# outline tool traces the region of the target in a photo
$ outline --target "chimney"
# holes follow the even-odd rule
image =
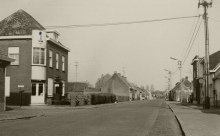
[[[185,79],[188,80],[188,76],[186,76]]]
[[[114,73],[117,73],[117,71],[114,71]]]
[[[56,41],[57,43],[58,41],[58,37],[60,34],[55,30],[46,30],[47,36]]]

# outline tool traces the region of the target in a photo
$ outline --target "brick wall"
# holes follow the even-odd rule
[[[57,76],[61,77],[61,79],[65,81],[66,85],[65,83],[65,90],[67,93],[68,87],[68,51],[64,49],[63,49],[55,44],[51,42],[48,42],[47,45],[47,74],[46,79],[50,78],[54,78],[53,79]],[[52,69],[50,66],[49,68],[49,66],[49,51],[50,49],[53,53],[52,59],[53,63]],[[57,71],[56,66],[56,53],[60,54],[59,55],[59,68]],[[62,56],[66,57],[65,58],[65,71],[62,71]],[[47,91],[47,88],[46,89]],[[54,89],[55,91],[55,88]]]
[[[32,49],[31,45],[32,43],[31,39],[20,39],[18,40],[1,40],[0,43],[0,47],[6,52],[8,52],[8,47],[19,47],[19,65],[11,65],[7,66],[6,72],[6,76],[10,76],[10,91],[13,92],[19,92],[18,84],[19,85],[24,85],[25,94],[26,93],[31,93],[31,67],[32,57],[32,53],[31,49]],[[10,99],[11,101],[10,97],[7,97],[7,101],[8,103]]]

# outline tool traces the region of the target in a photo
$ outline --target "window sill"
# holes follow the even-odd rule
[[[45,67],[47,65],[43,64],[32,64],[32,66],[44,66]]]

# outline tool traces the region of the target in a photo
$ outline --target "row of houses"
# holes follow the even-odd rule
[[[68,94],[75,97],[85,95],[97,93],[95,94],[112,94],[116,96],[116,100],[119,102],[126,101],[139,100],[152,99],[151,93],[143,88],[142,87],[138,87],[136,84],[132,83],[129,82],[125,76],[123,76],[115,71],[113,75],[108,74],[104,75],[101,76],[97,81],[95,85],[95,87],[93,87],[87,82],[69,82],[68,85]]]
[[[53,101],[58,101],[67,98],[67,94],[71,93],[78,94],[105,93],[110,93],[116,95],[118,101],[123,101],[143,99],[147,96],[152,96],[143,89],[132,83],[128,82],[126,78],[119,73],[115,72],[112,76],[108,74],[101,77],[97,82],[95,88],[93,87],[87,82],[68,83],[68,54],[71,50],[64,46],[59,40],[59,33],[54,30],[47,30],[29,14],[22,10],[17,11],[0,22],[0,110],[4,110],[6,105],[24,105],[22,106],[52,104]]]
[[[186,102],[187,102],[191,101],[191,97],[193,90],[193,83],[189,81],[188,77],[186,77],[182,79],[181,82],[177,82],[174,87],[174,88],[171,89],[169,93],[169,100],[174,101],[179,101],[186,100]]]
[[[220,51],[217,51],[209,56],[209,84],[208,86],[209,90],[209,94],[205,94],[205,72],[204,57],[200,57],[197,55],[193,58],[191,64],[193,67],[193,79],[192,83],[186,78],[182,80],[182,92],[181,90],[181,86],[180,82],[176,83],[175,87],[169,92],[169,99],[172,100],[176,101],[180,101],[184,99],[187,99],[187,101],[190,101],[196,104],[203,105],[205,100],[205,96],[207,95],[209,96],[210,106],[216,107],[220,107]]]
[[[68,54],[71,50],[66,47],[58,40],[59,34],[56,30],[47,30],[31,16],[23,10],[18,10],[18,11],[6,18],[0,22],[0,60],[1,64],[0,71],[0,90],[0,105],[3,110],[5,104],[10,105],[31,105],[50,104],[52,100],[61,99],[65,96],[67,88],[68,76]]]
[[[219,107],[220,105],[220,51],[217,51],[209,56],[209,86],[208,84],[209,89],[209,93],[208,95],[210,99],[210,106]],[[199,104],[203,104],[205,99],[205,84],[204,80],[205,70],[204,61],[204,57],[199,57],[197,54],[193,59],[191,64],[193,67],[193,89],[194,103]]]

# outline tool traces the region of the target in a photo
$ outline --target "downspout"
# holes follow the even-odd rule
[[[6,92],[5,92],[5,85],[4,85],[4,111],[6,111]],[[6,79],[6,65],[4,69],[5,69],[5,76],[4,76],[4,79]],[[5,81],[4,81],[5,82]],[[4,83],[5,84],[5,83]]]

